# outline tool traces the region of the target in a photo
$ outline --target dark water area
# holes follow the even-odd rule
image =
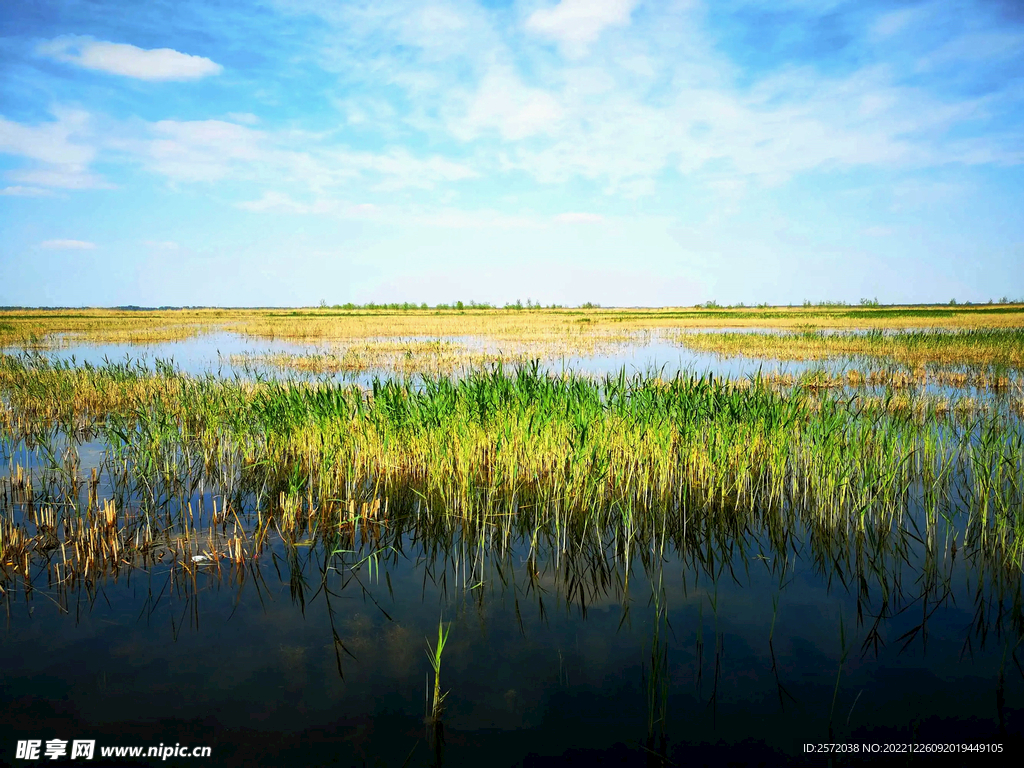
[[[62,594],[39,575],[28,593],[8,588],[3,597],[0,761],[13,765],[18,740],[91,739],[99,746],[177,744],[211,746],[214,765],[419,765],[704,764],[826,765],[827,760],[803,753],[807,743],[878,744],[1000,744],[1012,755],[1024,733],[1024,681],[1017,652],[1022,634],[1020,575],[951,552],[939,539],[920,542],[897,532],[873,544],[799,530],[781,551],[764,532],[683,538],[682,547],[640,535],[630,545],[563,540],[553,530],[511,535],[507,542],[455,525],[424,535],[412,518],[335,541],[276,539],[258,558],[240,567],[210,562],[185,569],[157,562]],[[439,732],[426,719],[433,680],[426,649],[437,641],[439,621],[449,628],[441,666],[441,689],[448,692]],[[863,752],[832,757],[835,764],[861,764]],[[170,758],[169,766],[197,762]]]

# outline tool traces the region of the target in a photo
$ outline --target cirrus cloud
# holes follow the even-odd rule
[[[87,241],[68,239],[54,239],[41,242],[40,247],[45,249],[62,250],[93,250],[97,247],[95,243]]]

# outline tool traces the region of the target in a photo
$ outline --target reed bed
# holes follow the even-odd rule
[[[0,348],[50,348],[82,343],[117,343],[140,344],[179,340],[215,332],[230,332],[261,339],[283,339],[313,344],[359,341],[380,338],[438,337],[449,338],[471,335],[495,341],[568,344],[584,355],[593,343],[626,341],[638,334],[685,328],[729,327],[910,329],[939,327],[951,329],[1024,327],[1024,307],[1017,305],[971,306],[691,308],[482,309],[469,307],[462,309],[300,309],[48,310],[44,309],[0,310]]]
[[[532,341],[488,341],[472,344],[441,338],[428,341],[400,339],[375,339],[361,342],[335,343],[331,350],[307,354],[271,353],[247,353],[229,356],[230,363],[240,369],[250,371],[265,368],[316,375],[353,374],[394,374],[407,377],[415,375],[448,375],[500,364],[507,367],[527,363],[533,360],[552,361],[578,355],[614,354],[622,349],[624,345],[642,340],[633,335],[620,335],[614,339],[593,337],[587,340],[539,339]]]
[[[229,362],[240,370],[253,374],[267,369],[321,376],[372,374],[410,377],[418,375],[432,376],[457,374],[497,365],[512,367],[538,360],[547,363],[564,360],[576,350],[555,344],[523,344],[490,350],[439,339],[429,342],[377,341],[343,348],[339,351],[308,354],[268,353],[248,353],[229,356]],[[976,389],[997,393],[1021,390],[1021,378],[1004,370],[929,368],[919,365],[910,369],[899,367],[844,368],[840,371],[817,369],[796,373],[777,370],[760,371],[762,383],[781,388],[801,387],[821,389],[866,388],[917,389],[935,386],[952,389]],[[730,378],[730,386],[747,387],[751,381],[746,378]],[[619,345],[605,344],[601,352],[611,354],[618,352]],[[582,370],[576,376],[599,379],[601,375]]]
[[[47,585],[63,593],[73,590],[83,581],[89,587],[108,578],[114,579],[137,568],[145,569],[161,563],[192,571],[199,563],[243,563],[248,555],[248,535],[234,522],[229,529],[225,518],[218,523],[216,508],[201,531],[183,521],[181,526],[165,525],[139,507],[122,508],[112,499],[99,499],[97,492],[98,483],[95,467],[87,489],[87,500],[80,508],[64,503],[38,503],[30,472],[18,464],[9,478],[0,478],[0,498],[5,512],[0,517],[0,589],[19,580],[27,593],[43,578]]]
[[[0,409],[0,416],[8,430],[23,431],[42,422],[53,421],[67,427],[71,424],[82,428],[107,414],[146,400],[174,398],[179,392],[183,379],[161,363],[156,370],[164,372],[155,375],[141,363],[111,363],[99,368],[88,364],[77,365],[72,361],[54,361],[38,355],[21,358],[4,355],[0,357],[0,387],[5,401]]]
[[[952,390],[963,389],[974,389],[990,394],[1021,394],[1024,384],[1020,377],[981,370],[960,371],[940,369],[930,370],[921,367],[910,370],[890,367],[866,369],[848,368],[838,371],[819,368],[795,373],[777,370],[759,371],[757,375],[762,384],[781,389],[800,388],[810,390],[851,390],[872,389],[925,391],[929,387],[939,387]],[[752,378],[729,378],[730,387],[749,388],[752,383]]]
[[[834,588],[856,595],[860,650],[925,640],[928,621],[939,605],[975,606],[964,645],[1024,634],[1021,572],[1024,566],[1024,401],[997,378],[949,379],[946,385],[988,388],[986,396],[955,396],[921,391],[945,372],[881,370],[779,374],[736,380],[690,375],[552,376],[535,364],[470,370],[463,375],[374,380],[370,386],[185,375],[168,364],[73,365],[35,356],[0,356],[0,457],[9,467],[0,477],[0,602],[17,622],[12,603],[49,600],[68,613],[101,604],[106,581],[142,579],[140,617],[175,608],[171,624],[199,619],[200,588],[228,581],[260,591],[275,572],[304,613],[318,599],[329,615],[339,675],[351,656],[330,600],[352,585],[364,602],[383,603],[396,571],[415,567],[440,590],[482,606],[486,598],[519,605],[535,599],[540,617],[558,603],[575,612],[619,602],[627,621],[636,580],[651,584],[654,631],[644,662],[648,753],[665,755],[671,673],[677,677],[680,639],[671,633],[663,577],[695,574],[710,601],[718,580],[765,568],[783,591],[799,558]],[[704,615],[697,618],[695,687],[714,707],[725,653],[715,604],[713,665],[702,688]],[[448,631],[441,625],[428,651],[434,674],[427,724],[439,734],[444,698],[439,669]],[[98,463],[82,468],[79,453],[104,448]]]
[[[430,342],[383,341],[355,344],[333,351],[304,355],[280,353],[272,354],[250,353],[230,356],[231,364],[244,370],[254,370],[262,367],[317,375],[387,373],[409,376],[417,374],[437,375],[454,373],[465,369],[502,363],[508,365],[538,357],[538,348],[532,348],[528,351],[499,350],[491,351],[472,348],[465,344],[440,339]]]
[[[618,342],[634,341],[637,334],[667,332],[675,329],[709,327],[836,328],[888,329],[901,328],[1019,328],[1024,326],[1024,306],[1000,306],[984,307],[791,308],[769,307],[755,309],[659,308],[488,310],[369,311],[305,310],[255,313],[240,319],[230,330],[259,338],[284,339],[314,343],[385,337],[452,337],[469,336],[507,342],[564,342],[575,344],[585,354],[591,340]]]
[[[593,528],[618,535],[671,518],[693,523],[732,516],[753,521],[777,514],[794,514],[803,524],[862,533],[901,526],[913,513],[956,522],[962,545],[991,547],[1020,568],[1023,546],[1024,440],[1020,419],[1003,405],[890,391],[883,395],[855,394],[801,386],[782,391],[757,378],[742,385],[705,376],[576,378],[547,376],[535,365],[509,372],[500,366],[456,379],[376,380],[370,388],[276,381],[246,382],[184,375],[167,367],[156,375],[123,366],[83,368],[7,356],[0,366],[0,386],[12,424],[22,424],[22,440],[46,440],[37,425],[48,420],[98,430],[110,452],[111,469],[123,488],[121,507],[130,504],[145,518],[192,519],[191,500],[214,486],[228,509],[257,508],[257,526],[234,522],[258,541],[270,531],[289,537],[324,524],[333,529],[386,524],[398,514],[428,515],[478,525],[487,520],[529,520],[562,531]],[[44,495],[74,508],[74,488]]]
[[[1024,327],[1008,328],[965,329],[949,331],[918,331],[851,333],[677,333],[672,336],[675,343],[695,351],[712,352],[726,356],[743,356],[796,360],[818,360],[845,356],[884,357],[915,369],[914,377],[925,376],[922,366],[927,362],[950,366],[998,366],[1019,369],[1024,365]],[[960,373],[966,380],[972,374]],[[947,372],[947,378],[955,375]]]
[[[191,338],[211,332],[221,318],[218,314],[184,310],[171,312],[161,311],[146,312],[92,309],[82,310],[0,310],[0,348],[11,347],[26,349],[55,349],[81,343],[99,344],[120,343],[143,345]]]

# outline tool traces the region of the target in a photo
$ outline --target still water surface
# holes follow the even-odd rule
[[[828,759],[804,754],[805,743],[1000,743],[1007,754],[1019,753],[1024,735],[1024,678],[1019,650],[1024,631],[1020,572],[951,548],[940,524],[929,536],[922,515],[910,508],[903,526],[874,538],[789,525],[782,538],[769,521],[742,522],[733,530],[707,529],[696,520],[674,519],[662,534],[643,530],[626,543],[600,531],[582,542],[550,530],[515,530],[501,537],[459,525],[421,526],[415,501],[396,502],[389,524],[333,540],[276,537],[260,557],[240,568],[202,564],[189,573],[160,562],[64,594],[41,574],[28,594],[13,588],[4,593],[5,624],[0,636],[0,761],[12,765],[18,739],[95,739],[98,745],[209,744],[211,760],[169,760],[164,764],[257,765],[826,765]],[[654,345],[589,362],[595,371],[668,366],[736,374],[761,361],[725,360]],[[233,373],[217,356],[272,347],[218,336],[153,347],[149,359],[173,357],[186,371]],[[426,651],[436,641],[439,621],[450,628],[441,666],[441,689],[448,692],[440,729],[426,721],[433,681]],[[58,353],[97,363],[138,349],[82,347]],[[42,462],[24,444],[4,443],[3,466]],[[83,474],[108,459],[104,444],[93,441],[79,447]],[[860,753],[833,758],[835,765],[879,761]],[[214,500],[208,493],[193,500],[207,510]],[[958,763],[999,758],[967,754]],[[275,344],[274,350],[303,351],[294,345]],[[250,526],[252,509],[239,511]],[[902,765],[910,755],[885,760]]]
[[[330,346],[254,338],[227,332],[217,332],[169,342],[142,345],[127,343],[97,344],[73,342],[55,349],[35,353],[50,359],[83,364],[102,365],[105,361],[142,363],[152,368],[157,360],[172,362],[178,370],[195,375],[211,374],[228,377],[309,378],[368,384],[375,378],[394,375],[389,370],[369,368],[365,371],[315,375],[258,363],[258,357],[278,354],[291,355],[329,355],[336,350]],[[902,368],[876,358],[840,356],[827,360],[798,361],[694,351],[667,339],[663,333],[656,331],[638,336],[635,341],[610,343],[598,354],[542,357],[541,368],[556,374],[570,371],[598,376],[615,375],[624,370],[628,375],[656,372],[668,379],[677,373],[716,376],[738,379],[773,373],[798,375],[809,370],[824,370],[836,375],[854,367],[864,372],[880,368]],[[470,350],[489,351],[508,349],[508,345],[471,336],[389,338],[381,340],[407,343],[448,341],[464,345]],[[699,332],[760,333],[781,333],[778,328],[704,328]],[[0,351],[20,355],[24,349],[9,347]],[[945,390],[930,382],[926,388],[931,393]],[[958,370],[979,370],[961,366],[942,366]]]

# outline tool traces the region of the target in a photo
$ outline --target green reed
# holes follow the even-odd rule
[[[931,516],[958,520],[966,539],[997,548],[1019,566],[1024,552],[1021,478],[1024,474],[1024,436],[1019,418],[998,405],[930,408],[928,396],[887,394],[881,398],[798,386],[784,391],[756,379],[739,383],[707,376],[681,375],[666,381],[654,375],[610,376],[603,379],[548,376],[535,365],[509,371],[499,366],[457,379],[377,380],[369,387],[191,377],[164,366],[154,373],[126,365],[94,367],[51,364],[37,358],[0,357],[0,387],[16,422],[81,419],[102,430],[113,453],[137,482],[133,492],[153,511],[174,502],[181,510],[193,493],[209,484],[237,506],[243,489],[257,482],[266,500],[283,493],[295,522],[295,509],[341,508],[414,492],[424,514],[469,521],[531,519],[550,521],[563,544],[583,532],[603,529],[613,520],[613,538],[628,546],[637,531],[668,516],[694,525],[744,514],[774,515],[792,512],[820,527],[875,531],[899,526],[907,511],[923,505]]]
[[[433,698],[429,716],[432,721],[436,722],[440,720],[443,712],[443,704],[448,692],[442,693],[440,686],[440,673],[442,656],[448,637],[450,627],[444,627],[443,622],[439,622],[437,643],[432,647],[427,641],[428,650],[427,656],[434,673]]]

